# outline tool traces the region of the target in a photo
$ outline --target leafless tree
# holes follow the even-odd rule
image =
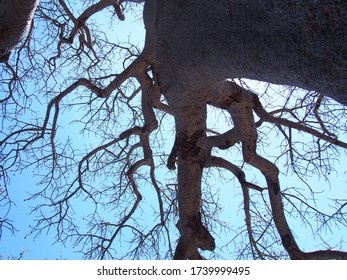
[[[12,45],[6,47],[1,72],[1,111],[2,115],[0,146],[1,206],[0,229],[15,230],[7,215],[13,204],[8,193],[9,180],[14,173],[31,169],[39,179],[41,189],[32,193],[33,213],[37,218],[31,234],[37,235],[54,228],[57,240],[63,243],[71,242],[89,258],[203,259],[203,251],[212,251],[210,258],[219,258],[221,250],[232,247],[237,258],[266,259],[347,259],[345,235],[338,244],[329,244],[322,233],[326,230],[346,229],[346,198],[334,197],[330,209],[316,205],[317,188],[309,183],[312,175],[328,179],[337,160],[346,152],[346,71],[345,43],[347,7],[343,1],[300,1],[205,1],[192,0],[182,1],[157,0],[135,1],[95,0],[83,1],[41,0],[32,21],[30,12],[25,25]],[[229,184],[232,177],[242,195],[243,226],[233,229],[234,214],[229,214],[226,223],[221,218],[222,206],[218,199],[218,190],[212,186],[215,180]],[[133,2],[145,2],[143,15],[146,32],[144,47],[127,42],[117,42],[117,33],[123,28],[121,23],[134,15],[141,21],[143,6]],[[300,233],[291,226],[290,218],[299,219],[323,244],[319,250],[306,252],[298,245],[297,238]],[[287,85],[281,90],[273,91],[271,83],[260,92],[252,91],[246,78]],[[282,173],[300,178],[301,185],[283,188]],[[225,126],[214,126],[208,119],[212,111]],[[223,233],[225,244],[219,244],[215,238]],[[130,247],[121,255],[121,243]],[[277,149],[268,148],[277,142]],[[107,17],[109,26],[103,26]],[[19,45],[9,54],[21,38]]]

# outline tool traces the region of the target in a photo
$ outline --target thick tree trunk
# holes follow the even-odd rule
[[[182,0],[176,1],[162,0],[157,2],[157,12],[151,16],[156,17],[155,27],[157,59],[159,63],[160,82],[163,89],[168,90],[175,83],[175,89],[191,87],[200,84],[200,88],[209,87],[211,82],[223,80],[227,78],[249,78],[279,84],[291,85],[317,91],[347,105],[347,6],[345,0],[286,0],[282,1],[274,0],[253,1],[249,0]],[[156,0],[146,0],[150,2]]]
[[[347,6],[345,0],[265,0],[261,1],[241,0],[146,0],[144,15],[147,37],[145,53],[153,65],[160,89],[173,111],[176,121],[176,143],[168,162],[169,168],[173,168],[176,158],[178,162],[178,176],[179,228],[181,235],[175,254],[175,259],[194,259],[199,258],[198,248],[213,250],[215,245],[213,238],[202,224],[200,219],[201,195],[201,179],[205,161],[209,156],[209,150],[206,146],[206,104],[213,104],[217,100],[222,100],[219,107],[232,109],[235,105],[242,117],[246,113],[252,114],[252,103],[244,102],[247,96],[231,94],[226,82],[227,78],[246,78],[299,87],[317,91],[347,105]],[[275,221],[285,247],[292,258],[299,258],[301,253],[293,239],[281,208],[280,189],[275,172],[271,172],[262,165],[268,161],[256,155],[256,138],[251,141],[244,136],[244,159],[261,170],[274,190],[270,195],[274,211],[280,209],[282,213],[275,213]],[[233,130],[241,132],[241,128]],[[275,178],[274,182],[267,178]],[[251,125],[246,122],[241,125]],[[245,107],[240,106],[245,103]]]
[[[40,0],[0,0],[0,62],[4,62],[7,61],[11,52],[19,42],[25,35],[29,26],[34,12]]]
[[[208,156],[206,146],[206,117],[207,119],[206,105],[195,102],[194,106],[188,106],[183,108],[177,107],[173,107],[176,123],[176,138],[171,157],[172,162],[177,158],[178,172],[178,193],[177,193],[179,213],[179,221],[177,225],[181,235],[175,254],[174,259],[201,259],[198,249],[214,251],[215,246],[214,239],[201,221],[201,179],[206,159]],[[175,163],[170,163],[170,168],[173,168]]]

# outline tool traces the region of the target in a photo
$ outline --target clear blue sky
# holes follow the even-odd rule
[[[2,240],[0,242],[0,254],[2,258],[17,257],[26,248],[30,250],[24,255],[24,259],[81,259],[81,254],[76,253],[69,243],[65,248],[60,244],[53,244],[55,232],[52,231],[45,236],[42,235],[35,238],[33,236],[25,237],[30,231],[30,226],[35,223],[31,220],[35,217],[29,215],[30,211],[30,206],[33,206],[33,201],[24,201],[30,195],[27,193],[33,193],[38,179],[32,176],[33,170],[29,170],[25,173],[16,175],[11,177],[10,194],[17,207],[13,207],[9,217],[15,222],[14,224],[18,230],[14,236],[9,235],[9,231],[4,231]],[[347,198],[347,191],[345,187],[347,182],[347,174],[346,170],[347,162],[346,156],[340,157],[340,164],[336,166],[337,173],[333,172],[330,177],[330,183],[321,178],[315,177],[311,178],[311,185],[318,191],[325,191],[317,195],[320,199],[318,205],[322,200],[322,204],[330,203],[328,199],[335,196],[342,198]],[[243,222],[243,212],[239,206],[242,201],[241,192],[239,187],[237,181],[229,180],[228,184],[224,185],[216,179],[211,182],[216,191],[220,191],[221,204],[224,206],[224,211],[221,217],[228,221],[232,215],[235,228]],[[122,41],[128,41],[128,35],[131,35],[130,41],[137,40],[142,44],[144,37],[144,29],[141,21],[138,17],[134,17],[130,14],[126,14],[126,20],[122,22],[113,30],[109,30],[109,36]],[[303,228],[301,223],[293,219],[289,221],[297,231],[299,239],[298,240],[303,249],[310,250],[318,249],[322,242],[314,239],[308,230]],[[282,188],[294,187],[305,188],[301,181],[292,175],[281,178]],[[347,250],[346,239],[346,233],[343,231],[332,234],[327,231],[327,236],[331,235],[337,241],[343,237],[345,238],[344,249]],[[264,184],[264,180],[260,174],[249,172],[249,176],[255,180],[260,184]],[[269,154],[273,154],[278,148],[279,144],[275,140],[273,146],[267,148]],[[217,125],[221,131],[226,129],[227,125],[223,120],[219,119]],[[233,254],[225,250],[221,253],[225,258],[229,258]],[[209,119],[212,128],[212,123],[217,123],[214,112]],[[262,91],[262,87],[258,88],[255,82],[254,87],[254,91]],[[225,241],[226,237],[222,235],[218,245]],[[66,127],[63,131],[68,134],[68,125],[66,121]],[[99,22],[103,20],[103,15],[96,18]],[[278,167],[282,164],[278,162]]]
[[[34,225],[34,215],[30,215],[31,209],[33,205],[32,201],[25,200],[38,190],[37,186],[39,179],[33,176],[34,170],[29,170],[25,173],[12,175],[9,191],[12,199],[16,204],[16,207],[12,207],[9,218],[15,222],[14,224],[18,231],[13,235],[8,231],[4,230],[2,239],[0,242],[0,255],[4,259],[11,257],[18,257],[23,250],[30,249],[24,256],[24,259],[81,259],[81,254],[76,253],[70,244],[65,247],[60,244],[54,244],[54,240],[55,232],[49,232],[47,236],[41,235],[34,239],[32,235],[26,237],[30,230],[30,226]],[[105,18],[105,14],[101,13],[91,18],[96,21],[102,26],[104,31],[108,33],[108,37],[116,42],[137,42],[140,48],[144,41],[145,32],[141,15],[142,5],[132,4],[133,11],[126,14],[126,21],[121,21],[112,28]],[[60,130],[66,135],[76,135],[76,130],[72,127],[67,113],[60,118],[65,124],[64,130]],[[93,143],[81,143],[81,145],[88,145]],[[45,105],[38,110],[45,110]],[[107,14],[109,17],[110,13],[108,10]],[[37,203],[41,203],[38,199]]]

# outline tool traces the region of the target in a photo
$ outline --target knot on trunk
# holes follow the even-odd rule
[[[203,259],[203,257],[199,254],[198,249],[213,251],[215,248],[215,240],[206,227],[202,224],[201,219],[200,213],[197,215],[193,215],[189,216],[186,223],[178,222],[177,226],[181,234],[180,238],[177,245],[174,257],[175,260],[184,259]]]
[[[205,140],[205,131],[199,130],[190,135],[187,133],[189,132],[177,133],[174,144],[168,159],[167,166],[170,170],[174,170],[176,168],[175,163],[176,165],[177,157],[181,155],[182,160],[194,158],[198,161],[202,161],[204,164],[205,153],[204,144],[200,142]],[[203,168],[203,164],[202,165]]]

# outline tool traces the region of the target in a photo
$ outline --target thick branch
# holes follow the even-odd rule
[[[283,118],[275,117],[269,114],[263,107],[257,95],[251,93],[254,99],[254,110],[261,120],[276,124],[285,126],[291,128],[293,128],[299,131],[305,132],[314,136],[327,142],[346,149],[347,147],[347,143],[339,140],[333,135],[327,131],[325,127],[322,124],[322,122],[319,117],[317,119],[324,133],[322,133],[312,128]],[[316,110],[314,114],[317,114]]]
[[[231,102],[227,110],[230,114],[234,123],[234,131],[232,135],[236,135],[237,130],[238,139],[242,144],[242,149],[244,160],[262,172],[267,182],[271,206],[275,224],[282,240],[282,244],[292,259],[337,258],[345,258],[347,253],[336,251],[319,251],[307,253],[302,252],[297,244],[285,217],[278,176],[279,172],[277,167],[271,162],[257,154],[256,148],[257,138],[257,134],[256,127],[253,115],[253,109],[262,118],[268,121],[294,127],[298,129],[303,130],[316,136],[322,137],[324,135],[314,130],[284,119],[273,117],[266,112],[261,105],[256,95],[248,91],[242,89],[242,99],[239,101]],[[224,139],[228,139],[228,135],[223,135],[210,139],[218,139],[215,143],[220,143]],[[230,170],[241,178],[240,183],[242,184],[243,179],[240,172],[234,167]],[[222,99],[217,100],[216,107],[224,107],[225,103]],[[325,135],[325,140],[331,140],[331,137]],[[230,96],[225,95],[225,101]],[[230,168],[230,165],[224,164]],[[344,143],[339,143],[343,145]]]

